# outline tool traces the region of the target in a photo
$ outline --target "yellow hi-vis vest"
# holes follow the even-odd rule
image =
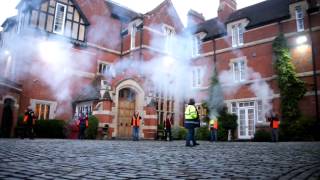
[[[198,116],[196,108],[194,105],[188,105],[185,110],[185,119],[190,120],[195,120]]]

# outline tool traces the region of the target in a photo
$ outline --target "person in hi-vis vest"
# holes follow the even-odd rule
[[[185,110],[185,122],[184,124],[186,129],[187,127],[188,131],[186,138],[186,146],[195,146],[200,144],[196,143],[195,136],[195,128],[198,127],[199,127],[199,117],[198,112],[195,106],[195,100],[191,98],[189,101],[188,105]],[[192,141],[192,145],[191,143]]]
[[[134,141],[138,141],[139,139],[139,130],[141,119],[140,114],[139,116],[139,112],[136,112],[133,116],[131,122],[132,127],[133,131],[132,133],[133,139]]]
[[[214,117],[210,119],[209,124],[210,136],[211,134],[210,139],[210,141],[213,142],[217,141],[217,137],[218,125],[218,121],[216,117],[214,115]]]

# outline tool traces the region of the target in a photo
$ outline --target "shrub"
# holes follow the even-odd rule
[[[204,127],[196,128],[195,136],[197,140],[209,140],[210,138],[210,132],[208,128],[208,126],[202,126]]]
[[[172,130],[172,136],[174,140],[182,140],[186,138],[187,131],[188,130],[183,127],[177,126],[178,127],[173,127]]]
[[[96,139],[98,133],[98,129],[99,121],[95,116],[91,115],[89,117],[89,125],[87,129],[86,130],[85,135],[86,139]]]
[[[263,129],[260,129],[256,131],[254,135],[254,139],[253,140],[257,142],[270,142],[271,140],[271,132],[268,131]]]
[[[320,140],[320,136],[315,127],[316,127],[316,123],[317,123],[315,118],[311,118],[306,116],[300,116],[299,118],[293,121],[290,122],[292,123],[286,122],[281,122],[280,125],[280,136],[281,140],[298,141],[307,141]]]
[[[52,119],[53,120],[37,120],[35,124],[34,130],[37,138],[65,138],[64,129],[66,124],[65,121]]]
[[[218,140],[225,141],[227,140],[228,136],[228,130],[232,130],[231,131],[232,136],[237,128],[237,116],[228,112],[226,107],[225,107],[220,111],[220,115],[218,118]],[[234,137],[233,135],[232,137]]]

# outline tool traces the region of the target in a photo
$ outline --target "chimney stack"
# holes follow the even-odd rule
[[[191,9],[188,12],[187,17],[188,15],[188,19],[187,26],[189,27],[199,24],[205,21],[205,19],[203,15],[202,14],[195,11]]]
[[[237,10],[237,5],[236,0],[220,0],[220,2],[218,10],[218,18],[221,22],[225,22],[231,14]]]

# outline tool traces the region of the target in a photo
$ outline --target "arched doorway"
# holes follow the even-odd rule
[[[13,111],[14,101],[11,99],[5,99],[4,102],[3,112],[2,116],[1,127],[1,131],[2,137],[6,137],[6,138],[10,137],[13,123]]]
[[[131,130],[131,119],[135,111],[135,106],[136,94],[134,90],[130,88],[124,88],[119,91],[118,104],[118,137],[121,138],[130,138],[131,136],[132,131]]]

